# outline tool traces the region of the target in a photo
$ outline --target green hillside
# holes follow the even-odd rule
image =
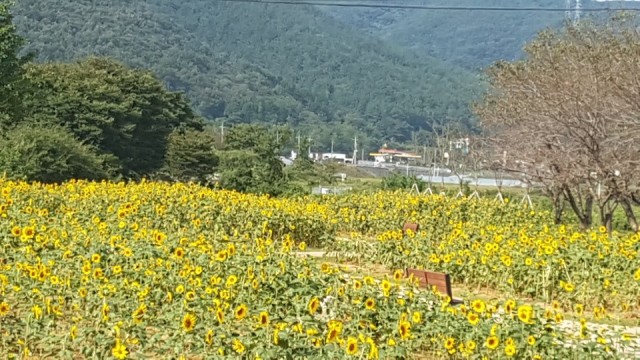
[[[426,128],[427,120],[471,121],[468,103],[478,93],[478,79],[469,73],[435,59],[396,48],[343,24],[314,7],[224,3],[199,0],[184,2],[172,0],[124,1],[21,0],[15,8],[17,26],[30,41],[28,49],[36,51],[41,61],[65,61],[89,55],[104,55],[114,57],[130,65],[152,69],[173,89],[184,90],[200,113],[210,119],[226,117],[229,122],[289,123],[312,135],[318,145],[328,146],[332,132],[336,133],[338,148],[350,146],[350,138],[357,134],[371,143],[389,139],[408,140],[415,129]]]
[[[148,3],[123,1],[103,1],[81,2],[62,0],[49,0],[45,2],[38,0],[23,0],[18,3],[15,10],[18,27],[30,42],[26,50],[36,52],[40,61],[67,61],[92,55],[109,56],[125,62],[129,65],[153,70],[171,89],[185,91],[196,109],[209,119],[214,119],[231,113],[239,121],[252,121],[256,115],[252,107],[266,102],[274,107],[260,120],[276,122],[280,117],[297,116],[306,110],[303,105],[278,86],[278,80],[266,72],[223,53],[217,53],[169,16],[161,13]]]
[[[437,58],[474,71],[479,70],[498,60],[514,60],[522,55],[522,47],[540,31],[548,27],[557,27],[563,24],[565,12],[552,12],[510,11],[506,12],[488,11],[441,11],[394,9],[334,8],[323,7],[320,8],[344,23],[387,41]],[[404,4],[441,6],[530,7],[543,7],[564,8],[566,0],[425,0],[401,1]],[[629,2],[617,2],[599,3],[592,0],[582,0],[584,8],[605,7],[614,8],[639,6]],[[390,0],[386,3],[399,3]]]

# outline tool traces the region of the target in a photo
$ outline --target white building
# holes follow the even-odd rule
[[[347,161],[347,156],[346,154],[334,153],[326,153],[322,154],[322,161],[331,160],[339,162],[343,162],[343,163]]]

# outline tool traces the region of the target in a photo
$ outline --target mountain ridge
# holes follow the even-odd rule
[[[536,36],[538,32],[548,27],[559,28],[565,20],[565,12],[507,11],[435,11],[379,8],[375,9],[319,7],[324,11],[345,24],[387,41],[437,58],[472,71],[481,71],[496,61],[501,60],[513,61],[523,57],[522,47]],[[484,0],[480,3],[476,0],[458,0],[453,4],[447,0],[433,0],[423,1],[417,0],[402,3],[418,5],[443,6],[515,7],[563,8],[566,4],[566,0]],[[597,2],[593,0],[582,0],[582,8],[609,8],[613,9],[625,7],[639,8],[640,4],[627,2]],[[596,14],[583,12],[582,17],[607,16],[606,12]]]

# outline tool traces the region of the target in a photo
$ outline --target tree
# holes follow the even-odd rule
[[[254,176],[254,168],[260,167],[260,157],[255,153],[250,151],[238,150],[227,150],[219,153],[220,161],[219,165],[220,181],[222,188],[234,190],[241,192],[258,192],[268,186],[268,184],[262,184],[257,177]],[[277,192],[274,186],[271,191],[267,191],[267,193]]]
[[[630,205],[638,191],[640,164],[636,158],[640,146],[637,141],[640,129],[640,106],[637,101],[640,91],[640,32],[621,19],[615,19],[604,26],[589,22],[567,25],[563,31],[545,31],[526,47],[527,59],[513,63],[500,62],[490,69],[491,90],[477,112],[488,135],[493,137],[493,146],[506,153],[502,165],[506,170],[523,174],[537,184],[541,184],[554,199],[555,206],[560,208],[566,199],[584,227],[592,226],[592,207],[598,207],[602,224],[611,230],[613,210],[620,204],[625,208],[630,225],[637,231],[637,223]]]
[[[162,167],[168,144],[168,137],[175,128],[183,126],[201,129],[202,121],[195,116],[182,94],[167,91],[163,84],[153,75],[147,71],[130,69],[112,60],[100,58],[90,58],[85,60],[69,64],[30,64],[27,68],[27,78],[38,88],[32,95],[25,98],[25,105],[30,110],[27,117],[42,119],[47,123],[67,127],[76,137],[97,148],[104,154],[112,154],[118,158],[124,175],[137,176],[153,173]]]
[[[283,170],[284,166],[279,157],[283,144],[287,142],[291,135],[289,129],[280,127],[270,128],[263,125],[251,124],[241,124],[231,128],[225,138],[224,151],[219,152],[221,184],[225,188],[234,189],[239,191],[261,193],[276,195],[280,194],[288,184],[288,180]]]
[[[21,107],[20,94],[25,83],[22,77],[23,73],[22,67],[31,57],[30,55],[26,56],[20,56],[19,54],[25,42],[23,38],[19,36],[13,23],[13,18],[9,10],[12,3],[6,0],[0,0],[0,130],[6,127],[10,119],[21,116]]]
[[[429,162],[433,164],[434,168],[428,180],[428,187],[431,188],[433,178],[437,172],[445,172],[448,170],[453,175],[457,177],[458,183],[458,195],[464,194],[466,186],[465,179],[469,171],[473,171],[476,174],[480,170],[482,157],[482,142],[476,139],[472,139],[470,135],[460,122],[453,122],[433,121],[428,124],[431,131],[429,140],[433,153]],[[441,174],[441,181],[442,192],[446,192],[446,188],[444,182],[444,174]]]
[[[92,148],[77,141],[69,131],[60,127],[43,127],[24,124],[13,128],[0,136],[0,172],[11,178],[30,181],[37,181],[45,183],[57,183],[72,179],[80,179],[97,180],[109,178],[110,174],[108,170],[109,157],[97,155]]]
[[[181,129],[177,129],[169,136],[165,169],[174,178],[180,180],[190,180],[194,179],[200,182],[205,182],[209,176],[212,176],[218,164],[219,160],[214,148],[215,138],[210,132],[190,129]]]

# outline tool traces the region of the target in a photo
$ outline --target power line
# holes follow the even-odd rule
[[[419,10],[442,11],[490,11],[511,12],[515,11],[538,12],[567,12],[568,8],[548,7],[496,7],[474,6],[441,6],[419,5],[401,4],[359,3],[353,2],[353,0],[341,2],[338,0],[330,0],[326,1],[318,0],[305,0],[301,1],[289,0],[212,0],[216,2],[243,3],[255,3],[270,4],[314,6],[341,7],[364,8],[412,9]],[[599,8],[581,8],[580,12],[599,12],[622,11],[640,11],[640,8],[624,7],[603,7]]]

